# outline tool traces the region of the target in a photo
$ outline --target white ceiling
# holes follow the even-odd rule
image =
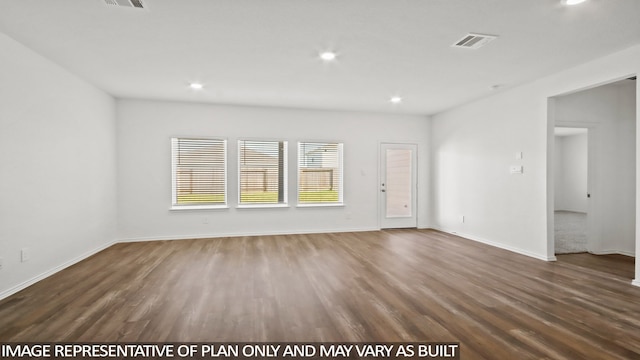
[[[566,7],[558,0],[145,0],[148,10],[131,9],[105,5],[104,0],[0,0],[0,30],[30,48],[117,97],[159,99],[219,103],[425,114],[431,114],[640,43],[640,0],[590,0],[578,6]],[[469,32],[498,35],[498,39],[477,50],[459,49],[449,46]],[[328,64],[322,63],[316,55],[327,48],[338,52],[338,61]],[[204,91],[196,92],[187,86],[191,80],[205,83]],[[389,104],[388,98],[398,94],[405,99],[401,105]]]

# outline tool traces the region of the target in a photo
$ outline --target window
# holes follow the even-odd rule
[[[238,140],[239,166],[239,205],[256,204],[287,204],[287,141],[260,141]]]
[[[343,204],[343,143],[302,142],[298,143],[298,203],[302,205],[307,204]]]
[[[226,206],[226,140],[215,139],[172,138],[172,204],[174,208],[189,208]]]

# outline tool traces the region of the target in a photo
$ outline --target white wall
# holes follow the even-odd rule
[[[588,213],[587,183],[588,167],[588,140],[587,142],[588,135],[585,133],[576,135],[555,137],[555,152],[554,156],[556,161],[555,167],[555,210],[570,211]],[[629,169],[633,170],[635,168],[631,167]],[[630,175],[635,177],[635,173]]]
[[[2,168],[0,183],[0,254],[5,263],[0,273],[0,298],[11,293],[91,252],[104,248],[114,240],[116,225],[115,103],[110,96],[74,76],[8,37],[0,33],[0,128],[0,161]],[[26,262],[20,262],[20,251],[23,247],[30,249],[31,259]]]
[[[636,81],[623,80],[614,84],[605,85],[555,98],[555,124],[585,126],[590,128],[589,154],[591,158],[590,163],[596,170],[590,174],[589,192],[592,197],[588,200],[591,204],[590,211],[589,250],[595,253],[614,253],[634,254],[635,245],[636,177],[635,170],[636,98]],[[572,156],[567,153],[573,148],[571,141],[565,140],[565,156]],[[571,173],[565,172],[565,182],[570,183],[571,179],[566,177]],[[569,209],[582,203],[573,204],[565,203]],[[572,189],[564,188],[570,195]],[[571,200],[570,196],[564,200]]]
[[[548,123],[548,113],[554,109],[548,108],[548,98],[624,78],[640,72],[640,45],[630,48],[519,87],[508,89],[494,95],[433,116],[432,131],[433,197],[432,222],[435,227],[543,259],[553,259],[553,210],[554,206],[553,169],[554,123]],[[524,175],[509,175],[509,165],[524,165]],[[520,151],[525,154],[522,160],[515,159],[514,153]],[[640,266],[636,263],[636,278],[640,280]],[[460,215],[465,215],[465,223],[460,222]],[[636,244],[640,242],[640,237],[636,236]]]
[[[546,128],[531,119],[537,113],[543,116],[544,109],[529,99],[535,94],[526,88],[520,88],[434,116],[432,127],[433,201],[432,222],[436,228],[536,257],[545,258],[545,244],[542,240],[546,238],[545,209],[545,169]],[[510,174],[510,166],[523,166],[523,174]],[[517,152],[522,152],[523,159],[516,159]]]
[[[428,151],[427,142],[429,127],[427,117],[253,107],[227,106],[155,101],[119,100],[117,104],[118,132],[118,190],[119,238],[125,240],[148,239],[166,239],[236,235],[322,232],[327,231],[369,230],[378,228],[378,147],[380,141],[390,141],[416,143],[419,149],[419,189],[428,189]],[[171,197],[170,138],[177,136],[224,137],[228,138],[228,180],[230,208],[221,210],[170,211]],[[241,138],[285,140],[289,142],[289,190],[291,207],[274,209],[237,209],[237,140]],[[332,208],[295,208],[297,140],[340,141],[344,143],[344,207]],[[428,227],[427,216],[428,191],[421,191],[419,195],[419,226]]]

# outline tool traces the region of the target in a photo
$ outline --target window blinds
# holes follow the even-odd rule
[[[226,205],[226,140],[220,139],[206,139],[172,138],[172,153],[173,205]]]

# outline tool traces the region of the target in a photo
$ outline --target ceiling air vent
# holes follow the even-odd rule
[[[455,47],[471,49],[477,49],[481,47],[491,41],[497,38],[498,36],[473,33],[469,33],[461,39],[452,45],[452,47]]]
[[[144,0],[104,0],[107,5],[119,6],[133,8],[139,8],[141,9],[145,8],[143,1]]]

